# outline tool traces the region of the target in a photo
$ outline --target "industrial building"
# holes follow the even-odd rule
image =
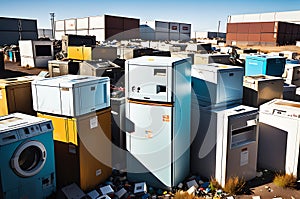
[[[196,32],[192,32],[191,38],[198,39],[213,39],[217,38],[222,39],[226,39],[226,33],[220,32],[203,31],[194,31]]]
[[[255,22],[269,22],[280,21],[292,23],[300,24],[300,11],[288,11],[284,12],[276,12],[264,13],[250,14],[232,15],[228,16],[228,18],[227,22],[230,23],[236,23]]]
[[[61,40],[62,36],[67,34],[80,35],[95,35],[97,41],[101,41],[117,39],[117,40],[126,39],[136,39],[140,38],[138,29],[140,24],[140,20],[135,18],[130,18],[117,16],[105,15],[100,16],[93,16],[82,18],[75,18],[60,20],[55,21],[55,39]]]
[[[260,45],[267,46],[284,45],[288,45],[295,44],[300,38],[300,19],[300,11],[292,11],[288,12],[276,12],[266,13],[254,14],[232,15],[228,17],[227,24],[227,28],[226,43],[230,45]]]
[[[281,45],[288,45],[295,44],[300,38],[300,25],[291,23],[283,22],[248,22],[244,23],[227,23],[227,30],[226,43],[230,45],[243,45],[241,46],[254,45],[272,46]]]
[[[161,41],[168,40],[166,41],[175,40],[189,41],[191,37],[191,24],[185,23],[172,22],[156,21],[148,21],[146,22],[141,24],[140,27],[140,33],[141,39],[146,40],[159,40]]]
[[[19,40],[38,40],[37,21],[36,19],[28,19],[12,18],[0,17],[0,46],[5,45],[17,45]]]

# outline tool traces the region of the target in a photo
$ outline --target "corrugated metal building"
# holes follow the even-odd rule
[[[11,45],[17,45],[19,40],[37,40],[38,38],[37,24],[37,20],[33,19],[26,19],[12,18],[0,17],[0,45],[6,45],[4,44]]]
[[[230,45],[241,45],[245,46],[250,45],[260,45],[269,46],[284,45],[295,44],[300,38],[300,25],[291,23],[283,22],[242,22],[238,23],[227,23],[227,28],[226,43]]]
[[[292,23],[300,24],[300,11],[288,11],[284,12],[274,12],[266,13],[248,14],[234,15],[228,16],[228,18],[227,22],[230,23],[236,23],[255,22],[269,22],[280,21]]]
[[[226,37],[226,33],[220,32],[203,31],[202,31],[195,31],[197,32],[193,32],[191,36],[192,38],[197,39],[209,39],[220,38],[225,39]]]
[[[191,24],[185,23],[172,22],[154,21],[149,21],[142,24],[141,23],[140,29],[140,33],[141,39],[146,40],[159,40],[161,41],[168,40],[166,41],[175,40],[189,41],[191,37]]]
[[[67,19],[55,21],[55,37],[57,40],[61,40],[62,36],[67,34],[80,35],[95,35],[97,41],[113,40],[115,39],[119,40],[126,39],[136,39],[140,38],[139,34],[139,30],[140,20],[135,18],[130,18],[117,16],[104,15],[100,16],[93,16],[82,18],[77,18]]]
[[[234,15],[228,16],[227,23],[227,34],[226,38],[227,44],[246,45],[278,45],[295,44],[300,38],[298,34],[300,31],[299,26],[294,24],[300,24],[300,11],[288,11],[284,12],[274,12],[266,13],[248,14]]]

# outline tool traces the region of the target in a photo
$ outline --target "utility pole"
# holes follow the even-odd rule
[[[55,40],[55,34],[54,25],[54,21],[55,13],[51,12],[50,15],[51,19],[50,17],[51,22],[52,36]]]
[[[218,39],[219,37],[220,26],[220,22],[221,22],[219,19],[218,24],[217,37]]]

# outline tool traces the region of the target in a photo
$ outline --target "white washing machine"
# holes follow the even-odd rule
[[[46,198],[55,192],[56,188],[53,138],[52,133],[53,132],[52,121],[19,113],[15,113],[6,116],[0,117],[0,179],[0,198],[5,199],[16,199],[22,198],[35,199]]]
[[[259,138],[258,163],[258,167],[264,169],[268,169],[276,171],[285,171],[285,173],[292,174],[299,177],[300,172],[298,167],[299,161],[300,133],[300,103],[286,100],[279,99],[275,99],[260,106],[259,117],[260,126],[259,131],[260,133]]]

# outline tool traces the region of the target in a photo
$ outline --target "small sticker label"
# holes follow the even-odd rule
[[[241,152],[240,162],[240,166],[243,166],[248,164],[249,156],[249,152],[246,148],[246,150],[243,149]]]
[[[164,115],[162,116],[163,122],[170,122],[170,116],[168,115]]]
[[[96,176],[100,176],[102,174],[102,170],[101,169],[97,169],[99,170],[96,170]]]
[[[61,90],[64,91],[69,91],[69,88],[66,88],[62,87]]]
[[[96,128],[98,125],[98,123],[97,116],[96,116],[90,119],[90,129]]]
[[[148,130],[146,130],[145,132],[146,136],[145,134],[146,138],[152,138],[153,136],[152,131]]]
[[[219,68],[226,69],[229,67],[225,65],[220,65]]]
[[[60,73],[60,68],[53,68],[52,72],[53,70],[53,73]]]

